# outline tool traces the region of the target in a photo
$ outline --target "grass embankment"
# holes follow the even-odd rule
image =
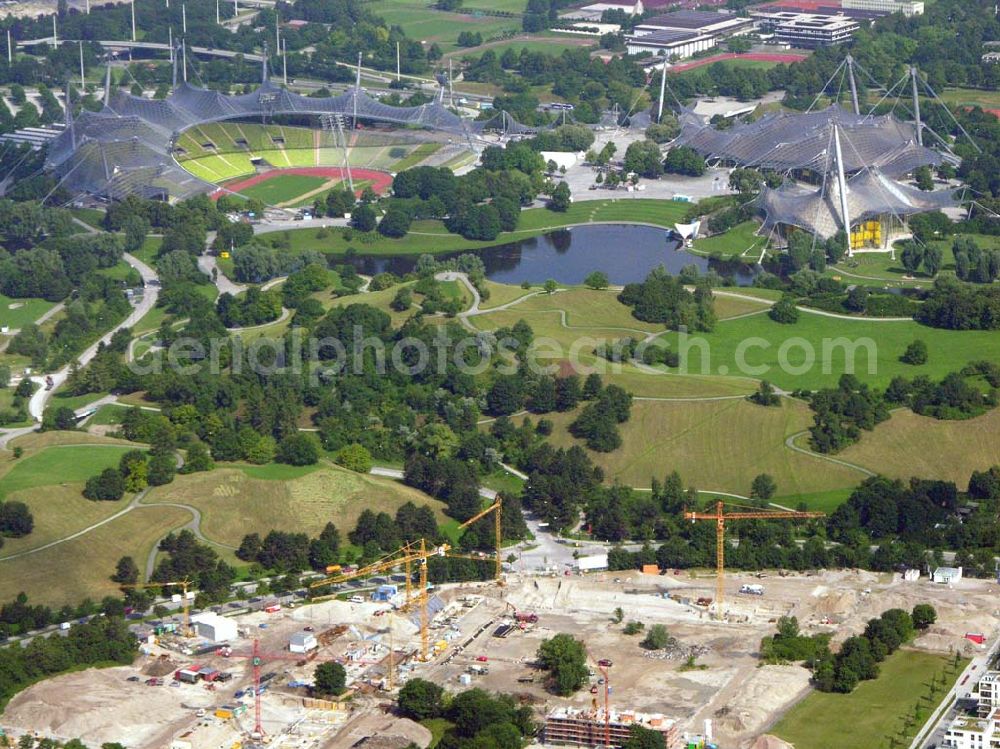
[[[332,522],[344,533],[354,528],[358,517],[365,508],[395,514],[396,509],[407,501],[432,505],[440,523],[444,521],[443,504],[416,490],[390,480],[358,474],[328,465],[299,468],[275,465],[219,468],[211,472],[179,476],[171,484],[153,489],[144,500],[146,504],[179,503],[197,507],[202,513],[202,531],[208,539],[231,546],[238,546],[244,535],[255,531],[263,535],[273,529],[318,535],[327,522]]]
[[[120,444],[86,444],[82,445],[52,446],[36,451],[30,449],[22,459],[8,462],[0,480],[0,501],[18,500],[25,503],[31,511],[35,521],[33,532],[25,537],[6,539],[0,553],[0,577],[4,576],[2,559],[41,546],[79,531],[114,514],[127,506],[128,498],[115,502],[93,502],[82,497],[82,488],[87,479],[108,467],[116,466],[121,456],[132,447]]]
[[[610,453],[590,453],[592,458],[604,471],[607,479],[638,487],[649,487],[652,478],[662,480],[671,470],[677,470],[687,484],[702,490],[748,495],[754,477],[761,473],[771,474],[784,501],[794,507],[801,500],[812,506],[814,495],[837,488],[847,493],[865,477],[856,470],[794,451],[785,446],[785,437],[807,427],[813,419],[806,404],[785,399],[780,407],[764,408],[740,399],[710,401],[637,401],[633,403],[630,420],[619,427],[623,442],[622,447]],[[552,438],[554,445],[565,447],[584,444],[570,435],[567,428],[575,417],[575,413],[547,415],[556,425]]]
[[[922,722],[909,722],[917,700],[924,707],[923,716],[929,712],[929,707],[921,695],[925,693],[932,678],[946,675],[949,687],[966,663],[960,662],[957,670],[952,668],[950,659],[943,656],[905,649],[896,652],[882,663],[878,679],[863,682],[848,695],[813,692],[790,710],[770,732],[800,749],[841,749],[846,746],[874,749],[908,746]],[[945,692],[938,692],[939,699]]]

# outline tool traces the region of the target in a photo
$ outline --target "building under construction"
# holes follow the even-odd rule
[[[547,714],[544,730],[545,743],[593,747],[598,746],[620,747],[627,741],[631,727],[637,725],[663,734],[666,749],[680,749],[682,740],[677,721],[656,713],[640,713],[628,710],[620,711],[611,710],[608,716],[604,710],[580,710],[568,708],[559,708]]]

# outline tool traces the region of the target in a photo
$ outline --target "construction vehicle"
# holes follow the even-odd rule
[[[459,529],[464,529],[491,513],[494,513],[495,551],[495,580],[499,585],[503,585],[502,574],[502,502],[498,497],[491,506],[473,516],[459,525]],[[448,556],[464,556],[456,554],[448,554]],[[478,557],[473,557],[469,556],[466,558],[478,559]]]
[[[765,520],[780,519],[804,519],[825,517],[825,513],[819,512],[806,512],[779,510],[763,510],[756,508],[744,508],[738,511],[730,512],[725,512],[725,503],[721,500],[717,500],[715,504],[715,511],[706,513],[694,512],[684,512],[684,518],[695,522],[701,520],[715,521],[716,525],[716,535],[717,547],[716,560],[717,564],[716,579],[715,615],[721,618],[724,595],[725,524],[727,520],[761,519]]]
[[[537,614],[533,612],[529,612],[519,611],[514,605],[507,601],[506,606],[513,614],[514,620],[521,626],[522,630],[526,624],[534,624],[538,622],[539,618]]]

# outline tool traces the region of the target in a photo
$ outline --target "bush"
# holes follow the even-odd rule
[[[640,643],[641,647],[648,650],[660,650],[665,648],[670,644],[671,638],[665,626],[661,624],[654,624],[648,631],[645,638]]]
[[[768,312],[769,317],[776,322],[783,324],[793,324],[797,322],[799,318],[799,312],[795,304],[794,300],[788,297],[784,297],[770,308]]]
[[[306,433],[297,433],[287,437],[280,443],[277,455],[277,461],[296,466],[312,465],[318,462],[320,451],[318,442],[313,435]]]
[[[636,635],[644,629],[644,623],[637,621],[629,621],[623,629],[623,634],[631,636],[632,635]]]
[[[901,362],[912,365],[922,365],[927,363],[928,359],[928,349],[926,343],[920,339],[916,339],[909,344],[904,353],[900,358]]]
[[[360,444],[354,443],[341,448],[334,456],[334,462],[349,470],[361,473],[368,473],[372,466],[372,457],[368,450]]]

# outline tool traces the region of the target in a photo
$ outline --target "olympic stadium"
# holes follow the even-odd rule
[[[422,164],[457,168],[474,162],[485,132],[530,133],[504,113],[489,121],[471,121],[458,116],[443,103],[443,96],[420,106],[389,106],[368,95],[357,85],[338,96],[315,98],[290,92],[270,80],[265,59],[261,85],[250,94],[228,95],[175,80],[171,93],[162,100],[140,98],[112,86],[109,67],[101,111],[82,111],[50,145],[46,163],[68,192],[114,200],[132,194],[163,200],[183,199],[201,193],[236,191],[283,208],[305,203],[315,193],[340,181],[350,181],[352,186],[385,187],[394,171]],[[285,185],[268,184],[278,174]]]

